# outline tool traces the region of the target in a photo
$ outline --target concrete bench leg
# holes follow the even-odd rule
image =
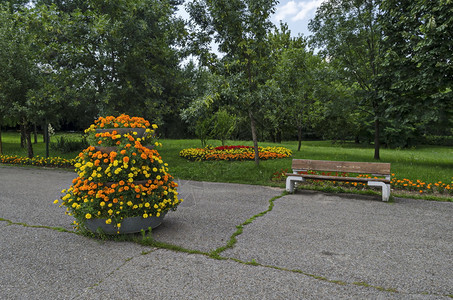
[[[387,184],[383,182],[369,181],[368,184],[370,186],[378,186],[382,187],[382,201],[388,202],[390,195],[390,184]]]
[[[295,184],[296,181],[303,182],[305,179],[302,177],[292,176],[288,176],[286,180],[286,191],[293,193],[294,192]]]

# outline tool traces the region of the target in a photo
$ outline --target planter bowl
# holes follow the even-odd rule
[[[162,222],[166,214],[165,212],[158,217],[147,217],[149,218],[135,217],[125,218],[122,222],[119,230],[119,234],[125,234],[136,233],[141,232],[142,229],[146,231],[151,227],[153,229],[159,226]],[[111,224],[105,224],[106,219],[93,218],[85,221],[85,225],[88,230],[95,233],[99,227],[105,234],[118,234],[118,230],[113,223]]]

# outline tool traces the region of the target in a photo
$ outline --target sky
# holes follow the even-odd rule
[[[277,5],[275,14],[272,17],[273,23],[279,26],[280,20],[288,24],[292,36],[296,36],[300,34],[307,36],[311,34],[308,29],[308,24],[309,20],[315,16],[316,10],[324,0],[281,0],[279,4]]]
[[[272,22],[279,27],[280,20],[288,24],[292,36],[297,36],[302,33],[305,36],[311,35],[308,29],[308,24],[309,20],[313,18],[316,12],[317,7],[324,1],[322,0],[280,0],[280,3],[276,6],[276,10],[275,14],[271,18]],[[184,18],[188,18],[188,14],[185,12],[180,10],[179,14]]]

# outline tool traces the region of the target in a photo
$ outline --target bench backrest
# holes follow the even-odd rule
[[[316,160],[292,159],[292,170],[305,170],[328,171],[335,172],[358,173],[375,174],[390,175],[390,163],[380,163],[358,162],[331,161],[330,161]]]

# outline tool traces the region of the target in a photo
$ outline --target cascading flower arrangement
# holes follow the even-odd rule
[[[155,217],[162,217],[170,210],[175,210],[182,199],[178,199],[178,194],[176,190],[177,184],[168,172],[168,166],[162,159],[155,147],[160,146],[155,135],[156,124],[151,125],[146,119],[121,115],[117,117],[110,116],[96,120],[85,132],[89,134],[89,138],[91,145],[80,153],[74,166],[78,176],[74,179],[70,188],[62,191],[65,195],[61,197],[61,205],[67,207],[66,213],[75,216],[75,227],[86,226],[87,220],[98,219],[105,220],[105,224],[112,224],[117,229],[117,233],[121,233],[121,227],[123,220],[133,217],[140,217],[144,219]],[[54,203],[60,203],[56,199]]]

